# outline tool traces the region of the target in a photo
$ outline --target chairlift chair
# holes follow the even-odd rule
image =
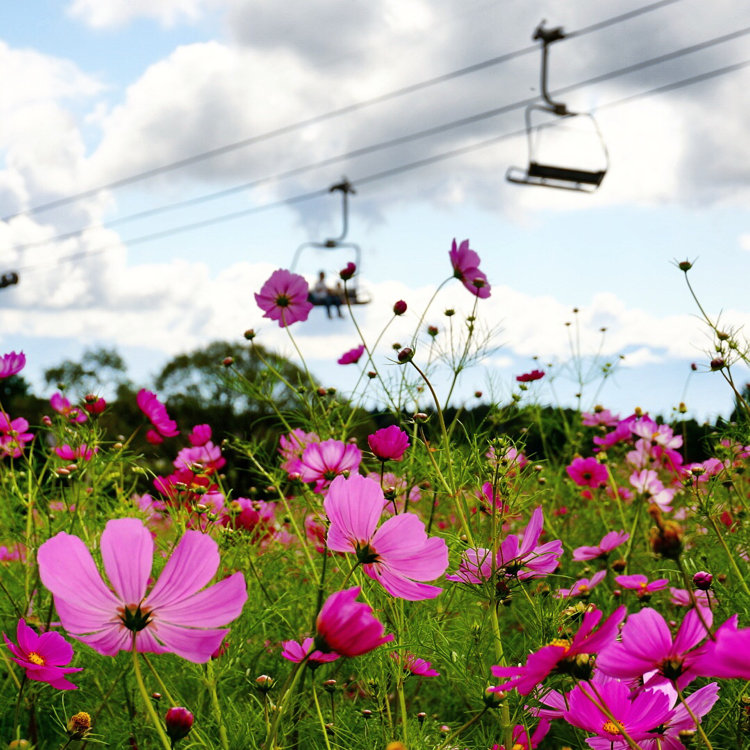
[[[9,272],[1,275],[0,278],[0,289],[8,287],[14,285],[18,284],[19,280],[19,276],[17,272]]]
[[[343,178],[342,182],[330,186],[329,192],[341,191],[342,195],[342,231],[338,237],[326,239],[322,242],[309,241],[301,244],[295,252],[290,270],[294,272],[302,254],[306,249],[315,248],[328,250],[347,249],[354,252],[355,262],[358,273],[361,268],[361,249],[358,244],[345,241],[348,230],[348,195],[357,193],[347,179]],[[358,289],[357,284],[345,287],[345,300],[348,304],[357,305],[367,304],[372,300]],[[325,302],[310,300],[314,306],[325,306]]]
[[[594,192],[600,185],[608,169],[609,161],[607,149],[601,132],[592,114],[588,112],[571,112],[564,103],[555,101],[550,96],[547,87],[548,47],[554,42],[566,38],[561,27],[546,29],[543,21],[534,32],[533,39],[540,41],[542,46],[541,87],[542,103],[531,104],[526,108],[525,119],[529,158],[528,168],[510,167],[505,175],[508,181],[519,184],[558,188],[582,192]],[[571,123],[578,124],[585,148],[585,164],[576,166],[562,166],[556,157],[554,162],[546,157],[550,146],[569,151],[572,146],[581,145],[569,139],[566,131]]]

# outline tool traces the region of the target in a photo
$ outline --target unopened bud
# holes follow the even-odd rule
[[[71,717],[67,723],[66,729],[69,736],[73,739],[79,740],[84,738],[91,728],[91,718],[89,714],[83,711],[75,714]]]
[[[397,356],[399,363],[406,363],[412,360],[414,356],[414,352],[410,347],[406,347],[400,351]]]
[[[339,275],[340,279],[344,281],[348,281],[353,277],[356,272],[356,266],[353,262],[349,262],[344,268],[340,270]]]
[[[264,674],[259,676],[255,680],[257,689],[263,693],[267,693],[272,687],[274,683],[274,678]]]
[[[165,721],[167,734],[171,741],[175,743],[188,735],[193,727],[194,717],[190,711],[183,707],[172,707],[166,712]]]
[[[710,589],[713,580],[713,576],[710,572],[700,571],[695,573],[693,577],[693,582],[696,587],[701,590],[706,591]]]
[[[687,273],[692,267],[692,262],[688,261],[689,260],[679,261],[678,266],[680,270]]]
[[[403,300],[398,300],[393,307],[393,311],[394,315],[399,316],[403,315],[407,309],[407,303]]]
[[[255,338],[256,334],[256,332],[252,329],[247,329],[244,333],[244,338],[249,341],[251,341]]]
[[[223,366],[228,367],[232,366],[234,363],[234,358],[230,356],[226,356],[222,361]]]

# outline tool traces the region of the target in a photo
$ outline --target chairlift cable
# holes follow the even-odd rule
[[[272,182],[290,178],[345,161],[442,133],[457,128],[514,111],[537,101],[537,97],[532,97],[478,113],[473,115],[419,131],[361,147],[308,164],[256,179],[233,187],[160,206],[120,217],[108,222],[98,223],[41,240],[11,246],[9,250],[18,251],[78,237],[90,230],[109,228],[136,220],[143,219],[170,211],[197,205],[222,198]],[[569,93],[585,86],[602,82],[712,47],[733,40],[750,33],[750,26],[643,61],[595,76],[580,82],[556,89],[553,93],[557,95]]]
[[[20,216],[30,216],[67,205],[97,194],[103,190],[116,189],[206,160],[213,158],[310,126],[434,86],[538,51],[538,45],[530,45],[423,81],[412,84],[299,121],[232,143],[192,155],[176,161],[146,170],[5,216],[0,221],[5,222]],[[590,25],[566,34],[566,39],[584,35],[629,20],[634,17],[657,10],[683,0],[659,0],[653,3]]]
[[[248,216],[266,210],[286,205],[304,202],[328,194],[328,189],[305,193],[197,222],[177,226],[169,229],[98,248],[88,252],[84,251],[58,258],[52,263],[36,264],[23,267],[17,270],[24,272],[42,270],[73,261],[90,257],[124,245],[130,246],[186,232],[231,220]],[[494,145],[503,140],[523,134],[526,130],[520,129],[454,149],[351,180],[355,185],[366,184],[388,178],[440,162]],[[675,90],[750,67],[750,59],[692,76],[600,105],[599,110],[619,106],[643,98]]]

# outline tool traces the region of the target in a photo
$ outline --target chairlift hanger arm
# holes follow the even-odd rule
[[[328,192],[340,191],[342,194],[342,232],[338,237],[325,240],[325,247],[334,248],[338,246],[345,238],[348,232],[348,198],[349,194],[356,194],[356,191],[346,177],[343,177],[342,182],[332,185]]]
[[[556,115],[564,116],[570,114],[564,103],[554,101],[551,97],[548,90],[548,48],[551,43],[567,38],[561,26],[548,29],[544,27],[545,21],[543,20],[536,29],[533,35],[532,39],[541,41],[542,45],[542,60],[540,78],[540,85],[542,97]]]

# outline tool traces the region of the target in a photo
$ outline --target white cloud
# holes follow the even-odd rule
[[[739,246],[744,251],[750,252],[750,233],[747,233],[740,235],[738,240]]]
[[[168,27],[182,21],[194,23],[202,16],[205,6],[213,4],[211,0],[73,0],[66,10],[69,14],[94,28],[106,28],[123,26],[140,17],[151,18]]]

